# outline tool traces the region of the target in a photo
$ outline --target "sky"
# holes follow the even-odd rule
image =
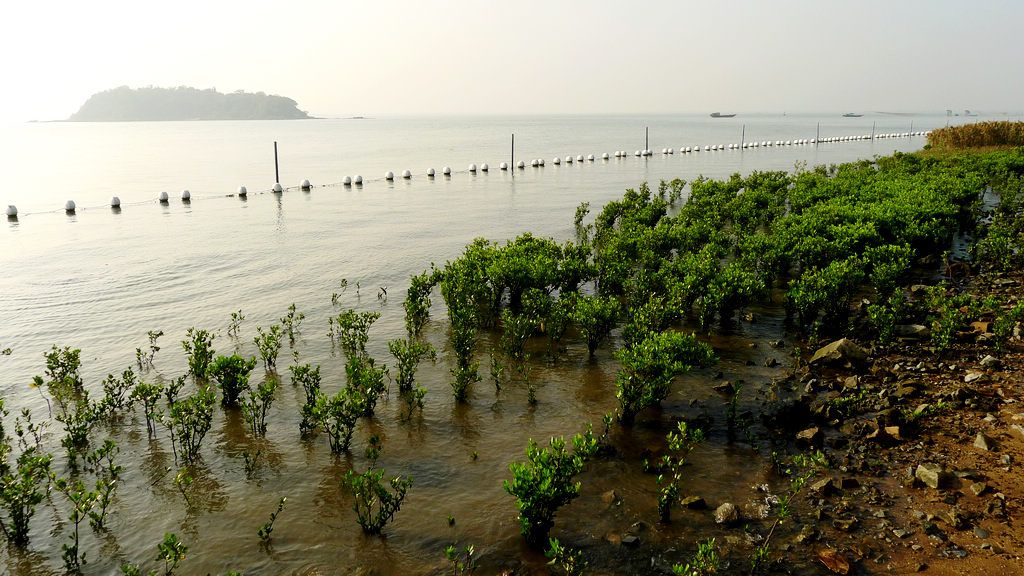
[[[296,99],[299,108],[320,117],[480,114],[592,114],[741,112],[943,112],[947,109],[1016,114],[1024,109],[1024,61],[1018,48],[1024,3],[1019,0],[706,0],[590,1],[390,0],[179,0],[159,3],[134,0],[14,1],[4,9],[0,47],[3,58],[0,122],[66,119],[94,93],[122,86],[191,87],[276,94]]]

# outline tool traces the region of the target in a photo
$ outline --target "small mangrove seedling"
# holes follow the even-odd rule
[[[137,402],[142,404],[146,420],[148,437],[153,439],[156,435],[156,424],[159,420],[159,416],[157,408],[157,403],[164,389],[159,384],[149,384],[139,381],[135,386],[131,392],[130,398],[133,403]]]
[[[162,576],[172,576],[177,568],[180,561],[186,558],[188,547],[173,534],[167,532],[163,542],[157,545],[158,553],[156,561],[164,561],[164,568]],[[125,564],[121,566],[121,572],[122,576],[144,576],[144,575],[139,565],[129,564]],[[157,572],[151,570],[147,576],[158,576]],[[227,575],[232,575],[237,574],[229,571]]]
[[[710,538],[699,542],[696,553],[686,565],[679,564],[673,565],[673,574],[676,576],[717,576],[722,568],[721,561],[716,547],[714,538]]]
[[[191,506],[191,502],[188,496],[188,488],[190,487],[194,480],[186,465],[177,472],[172,482],[182,495],[185,501],[187,506]]]
[[[97,408],[100,415],[109,416],[120,410],[130,407],[132,403],[130,393],[139,383],[133,369],[127,368],[122,374],[120,379],[111,374],[101,383],[104,390],[104,396],[100,401]]]
[[[395,379],[399,387],[399,392],[407,392],[412,391],[415,378],[415,373],[421,360],[427,358],[434,362],[437,357],[436,349],[428,343],[407,339],[396,339],[388,342],[388,348],[397,361],[397,373]]]
[[[678,499],[682,476],[682,469],[686,462],[686,458],[696,445],[704,440],[704,436],[701,430],[688,427],[685,421],[680,421],[677,426],[678,432],[672,430],[667,434],[668,446],[672,453],[662,456],[662,472],[658,477],[657,481],[660,486],[657,507],[662,522],[670,522],[671,508]]]
[[[317,411],[317,399],[320,394],[321,385],[320,366],[313,368],[308,364],[302,365],[289,366],[292,384],[300,384],[305,394],[305,402],[301,409],[300,433],[306,434],[317,429],[320,424],[320,416]]]
[[[501,359],[501,355],[492,346],[489,350],[489,358],[490,374],[494,383],[496,392],[500,392],[501,388],[501,381],[504,371],[504,365]]]
[[[267,430],[266,417],[270,407],[275,397],[279,384],[277,376],[269,373],[264,382],[258,385],[255,390],[248,389],[246,397],[241,406],[244,419],[249,425],[254,436],[264,436]]]
[[[253,340],[259,351],[264,364],[265,370],[270,371],[276,370],[276,361],[280,350],[282,346],[282,330],[280,325],[275,324],[270,327],[267,332],[263,331],[262,327],[257,327],[257,331],[258,335]]]
[[[548,566],[559,567],[563,576],[582,576],[587,565],[582,556],[582,551],[561,545],[558,539],[554,538],[549,538],[549,549],[545,552],[545,556],[552,559],[548,562]]]
[[[176,459],[179,455],[185,463],[189,463],[197,459],[202,441],[212,425],[213,414],[216,397],[211,386],[202,387],[193,395],[183,400],[175,402],[170,406],[170,414],[164,424],[171,430],[172,438],[172,446],[175,450]]]
[[[366,534],[380,534],[384,527],[399,510],[408,490],[413,484],[413,478],[389,477],[390,491],[383,482],[385,470],[374,470],[382,447],[378,435],[373,435],[370,440],[366,453],[371,465],[364,473],[357,474],[352,470],[348,471],[342,485],[354,496],[353,507],[357,515],[358,522]]]
[[[247,450],[243,450],[242,454],[244,462],[244,470],[247,477],[251,478],[255,473],[259,465],[259,459],[262,453],[261,449],[257,449],[254,453],[251,453]]]
[[[0,351],[0,355],[4,356],[8,356],[12,355],[13,351],[12,348],[8,347],[1,350]]]
[[[72,505],[72,512],[68,519],[72,522],[72,531],[69,535],[70,544],[62,544],[62,557],[66,571],[70,573],[79,573],[81,565],[85,563],[85,553],[80,553],[80,523],[90,516],[92,509],[99,497],[98,492],[86,490],[84,482],[79,480],[72,485],[69,480],[62,478],[53,478],[54,486],[58,491],[64,494]]]
[[[521,532],[530,545],[539,546],[545,544],[557,510],[577,497],[580,489],[580,482],[573,482],[573,478],[582,471],[585,463],[596,451],[597,442],[588,424],[587,431],[572,438],[573,453],[566,452],[564,438],[551,438],[548,448],[540,448],[532,438],[527,448],[527,463],[514,462],[509,465],[514,478],[503,482],[504,490],[517,499]]]
[[[232,312],[230,321],[227,332],[229,336],[237,337],[241,323],[244,321],[245,317],[241,309],[236,312]]]
[[[296,304],[292,303],[288,309],[288,313],[285,317],[281,318],[280,322],[289,338],[290,345],[294,347],[295,341],[295,337],[299,332],[299,328],[301,323],[305,317],[303,313],[297,313],[296,308]]]
[[[454,545],[450,545],[445,550],[445,554],[447,558],[452,565],[453,572],[453,576],[471,576],[478,566],[473,558],[476,549],[471,545],[465,546],[461,555]]]
[[[218,385],[222,392],[221,404],[226,407],[238,407],[240,395],[250,389],[249,382],[249,377],[257,362],[255,358],[247,359],[238,355],[226,356],[220,355],[209,370],[209,375]]]
[[[181,343],[188,358],[189,372],[197,381],[205,381],[208,375],[209,368],[214,359],[215,352],[212,346],[215,335],[205,330],[192,328],[187,329],[187,339]]]
[[[317,393],[314,413],[324,431],[327,435],[331,451],[336,454],[348,451],[356,423],[365,410],[364,406],[365,402],[361,394],[347,386],[339,391],[337,395],[329,398],[321,392]]]
[[[270,514],[269,521],[261,526],[257,531],[257,535],[258,535],[263,544],[268,544],[276,519],[283,509],[287,500],[287,497],[282,497],[279,501],[276,510]]]
[[[149,348],[148,352],[144,352],[141,348],[136,348],[136,359],[140,370],[147,370],[153,367],[155,354],[160,350],[160,346],[156,344],[157,339],[163,335],[163,331],[151,331],[147,332],[149,344]]]
[[[10,438],[3,429],[3,419],[9,414],[4,408],[4,399],[0,396],[0,505],[6,513],[6,518],[0,515],[0,528],[8,541],[18,546],[25,546],[29,540],[29,523],[35,511],[35,507],[49,494],[52,454],[43,455],[38,447],[23,441],[20,423],[16,423],[22,451],[17,457],[12,468],[7,458],[14,450]],[[28,418],[28,412],[26,408],[23,413]]]

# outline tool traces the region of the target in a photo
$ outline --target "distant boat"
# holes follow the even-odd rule
[[[847,113],[843,114],[843,117],[854,118],[862,117],[863,115],[862,114],[850,113]]]
[[[714,112],[709,115],[713,118],[730,118],[735,117],[736,114],[723,114],[719,112]]]

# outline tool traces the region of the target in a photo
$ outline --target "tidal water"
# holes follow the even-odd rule
[[[43,353],[55,345],[82,349],[82,375],[94,399],[102,395],[101,379],[135,365],[135,348],[148,348],[147,331],[163,330],[153,370],[141,373],[144,381],[169,382],[188,368],[181,342],[190,326],[215,332],[217,353],[257,356],[255,330],[278,322],[292,304],[305,316],[294,349],[284,346],[278,364],[283,378],[264,442],[250,438],[239,416],[217,409],[188,504],[172,484],[174,459],[166,428],[148,442],[141,413],[93,430],[93,439],[115,439],[124,471],[105,532],[82,530],[87,574],[108,574],[129,561],[149,570],[164,533],[175,532],[190,547],[184,573],[239,571],[249,574],[443,573],[447,544],[474,545],[485,574],[519,566],[544,574],[544,556],[521,543],[514,500],[501,488],[510,462],[523,459],[528,440],[573,435],[615,408],[615,337],[590,361],[585,347],[573,342],[553,366],[538,358],[531,373],[539,402],[531,407],[518,375],[506,376],[500,393],[487,376],[489,335],[477,347],[483,379],[462,406],[451,399],[444,305],[437,291],[426,337],[440,352],[436,364],[422,363],[417,379],[428,389],[422,414],[403,422],[397,394],[379,403],[377,416],[359,423],[350,457],[333,457],[324,437],[301,440],[297,426],[304,393],[291,385],[285,367],[294,361],[322,365],[325,392],[335,392],[344,383],[344,359],[328,337],[328,318],[348,308],[381,312],[370,333],[369,352],[380,362],[393,366],[386,341],[405,336],[402,302],[411,275],[454,258],[477,236],[501,242],[527,232],[561,241],[571,238],[576,206],[588,201],[593,211],[644,182],[707,177],[838,163],[922,148],[924,136],[679,153],[681,147],[923,131],[947,125],[946,116],[869,114],[859,118],[766,114],[715,120],[704,116],[619,116],[379,118],[257,122],[33,123],[6,127],[0,143],[1,205],[16,205],[19,214],[0,229],[0,351],[0,390],[8,411],[6,430],[25,406],[37,421],[47,420],[47,401],[29,382],[44,371]],[[627,573],[656,556],[664,563],[686,561],[697,539],[714,530],[700,522],[657,526],[655,478],[640,471],[643,449],[660,447],[671,422],[703,403],[718,415],[723,401],[709,389],[718,375],[764,383],[780,372],[762,367],[767,354],[785,364],[788,352],[748,348],[748,339],[776,337],[781,326],[768,319],[712,338],[722,360],[718,366],[685,376],[665,408],[631,429],[614,432],[620,455],[589,465],[580,498],[560,512],[552,535],[583,550],[595,573]],[[416,480],[402,509],[380,538],[363,536],[340,483],[346,470],[366,468],[363,448],[372,433],[385,439],[380,468]],[[694,455],[692,491],[714,502],[727,497],[757,509],[764,458],[714,432]],[[57,493],[38,507],[27,551],[0,550],[0,573],[62,574],[61,545],[67,542],[66,506]],[[640,556],[608,542],[639,520],[655,525]],[[56,474],[66,476],[59,423],[50,420],[43,443],[54,453]],[[269,547],[261,544],[255,533],[286,495]],[[262,451],[258,472],[246,475],[242,451]],[[245,314],[237,338],[226,333],[232,312]],[[283,193],[273,194],[275,141]],[[609,508],[600,497],[615,489],[623,504]],[[498,164],[522,160],[527,168],[501,171]],[[342,186],[341,181],[360,174],[362,186]],[[63,210],[68,199],[78,205],[74,215]],[[310,192],[297,189],[303,178],[313,183]],[[121,199],[121,210],[109,208],[113,195]],[[646,146],[651,157],[633,156]],[[258,366],[253,383],[266,377]],[[248,198],[234,194],[244,184]]]

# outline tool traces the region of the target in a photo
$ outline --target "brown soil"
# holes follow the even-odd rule
[[[802,367],[788,381],[811,409],[822,433],[821,446],[832,464],[824,475],[810,480],[795,514],[796,525],[784,531],[790,541],[773,541],[773,549],[784,552],[774,571],[788,572],[786,565],[806,564],[813,557],[822,573],[877,574],[1024,574],[1024,527],[1016,522],[1024,501],[1024,352],[1019,330],[999,352],[983,324],[973,331],[959,334],[957,342],[939,356],[927,340],[903,340],[885,348],[860,341],[870,354],[868,362],[857,368]],[[1017,302],[1023,282],[1021,276],[990,275],[967,278],[962,288],[978,296],[994,294],[1010,304]],[[928,486],[915,476],[920,465],[939,464],[943,470],[938,488]],[[826,399],[861,394],[854,413],[840,413],[826,406]],[[802,527],[808,538],[793,540]]]

